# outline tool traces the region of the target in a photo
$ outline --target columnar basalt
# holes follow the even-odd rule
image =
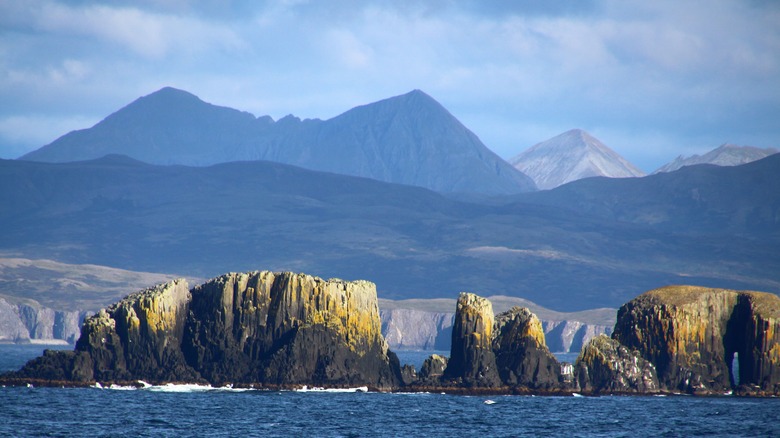
[[[303,274],[259,272],[225,274],[189,291],[185,280],[178,280],[134,294],[87,319],[74,352],[51,352],[32,362],[11,377],[81,381],[124,381],[140,379],[156,382],[193,382],[258,384],[272,386],[292,386],[304,384],[331,386],[367,385],[384,389],[398,387],[401,377],[398,361],[381,336],[375,285],[365,281],[324,280]]]
[[[459,296],[457,303],[455,320],[453,326],[451,355],[442,379],[455,381],[467,387],[492,387],[501,386],[501,381],[497,371],[495,356],[492,347],[494,316],[491,303],[486,299],[471,293],[462,292]]]
[[[661,388],[699,394],[718,393],[732,389],[737,379],[743,391],[774,393],[780,392],[780,297],[772,294],[686,286],[671,286],[644,293],[620,308],[613,338],[629,348],[638,350],[644,358],[656,365]],[[732,363],[736,353],[738,358],[739,372],[738,379],[733,374]]]
[[[561,382],[560,364],[546,346],[544,332],[541,321],[527,308],[514,307],[509,310],[496,316],[492,345],[496,358],[496,365],[502,381],[506,384],[512,386],[522,386],[535,389],[551,389],[559,386]]]

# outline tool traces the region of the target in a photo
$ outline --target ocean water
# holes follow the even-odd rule
[[[384,436],[592,436],[615,437],[658,436],[780,436],[780,399],[746,399],[735,397],[700,398],[687,396],[661,397],[552,397],[506,396],[490,397],[494,404],[486,404],[486,397],[433,394],[402,394],[312,391],[308,392],[241,390],[186,386],[137,389],[59,388],[0,387],[0,436]],[[42,346],[4,346],[0,347],[0,370],[16,369],[29,358],[40,354]],[[408,357],[422,357],[421,352]]]

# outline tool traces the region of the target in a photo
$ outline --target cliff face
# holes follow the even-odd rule
[[[588,341],[574,365],[574,375],[578,386],[585,392],[598,393],[647,393],[658,392],[659,386],[656,370],[653,364],[641,357],[637,351],[632,351],[616,341],[602,334]]]
[[[76,345],[76,351],[86,353],[93,363],[91,376],[85,371],[86,380],[110,381],[144,379],[155,381],[189,381],[198,380],[198,373],[188,366],[181,350],[181,343],[187,319],[190,296],[186,280],[178,279],[131,295],[86,320],[83,326],[81,336]]]
[[[443,379],[456,380],[467,386],[490,387],[501,386],[501,381],[497,372],[496,359],[492,347],[494,316],[491,303],[486,299],[470,293],[463,292],[459,295],[453,328],[451,350],[451,354]]]
[[[64,341],[73,344],[79,336],[81,324],[87,315],[87,312],[77,311],[61,311],[47,308],[33,301],[15,304],[0,297],[0,341],[19,342],[28,342],[32,340],[41,340]]]
[[[195,288],[192,293],[191,316],[183,347],[194,368],[200,370],[208,381],[248,380],[276,384],[370,384],[380,386],[391,386],[397,383],[398,374],[389,364],[393,357],[382,337],[374,284],[365,281],[347,282],[339,280],[326,281],[312,276],[287,273],[256,272],[244,274],[227,274]]]
[[[232,382],[277,385],[315,384],[328,385],[369,385],[380,388],[396,386],[401,378],[397,358],[389,351],[381,335],[375,287],[372,283],[361,281],[324,280],[303,274],[260,272],[226,274],[189,291],[185,280],[173,281],[132,295],[87,319],[74,352],[49,352],[41,358],[31,361],[16,377],[86,381],[114,381],[144,379],[156,382],[175,381],[222,383]]]
[[[629,348],[638,350],[644,358],[656,365],[659,381],[663,388],[694,393],[717,393],[732,389],[735,379],[732,363],[736,355],[739,367],[738,381],[744,388],[776,393],[780,390],[780,298],[772,294],[686,286],[672,286],[646,292],[620,308],[613,338]]]
[[[495,334],[492,341],[492,347],[496,355],[496,364],[502,381],[506,384],[514,386],[519,385],[531,388],[553,388],[559,385],[561,378],[561,371],[560,364],[545,345],[545,336],[541,322],[529,309],[525,308],[514,307],[508,311],[498,315],[495,322]]]

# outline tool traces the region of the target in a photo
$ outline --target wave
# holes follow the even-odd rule
[[[352,388],[331,388],[313,387],[309,387],[305,385],[301,388],[294,391],[297,392],[314,392],[321,393],[319,392],[328,393],[347,393],[368,392],[368,387],[364,386]]]
[[[254,390],[251,388],[235,388],[231,385],[227,385],[222,387],[214,387],[210,385],[194,384],[179,384],[169,383],[162,385],[153,385],[141,380],[136,381],[140,386],[129,385],[127,386],[113,384],[106,388],[98,383],[92,386],[99,389],[122,390],[138,390],[155,392],[178,393],[216,392],[222,392],[226,391],[233,392],[244,392]]]

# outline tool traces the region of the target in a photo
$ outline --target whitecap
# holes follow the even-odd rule
[[[364,386],[352,388],[335,388],[313,387],[309,387],[305,385],[304,386],[294,391],[299,392],[306,392],[329,393],[346,393],[369,392],[368,387]]]

